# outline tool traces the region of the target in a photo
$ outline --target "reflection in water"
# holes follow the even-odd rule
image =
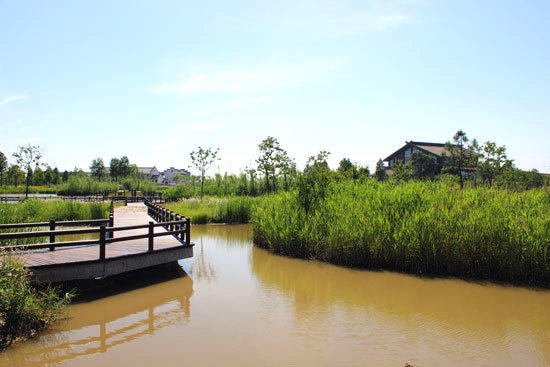
[[[194,226],[192,230],[195,256],[180,262],[186,270],[187,275],[178,267],[91,282],[81,288],[79,302],[69,308],[69,319],[36,339],[22,343],[0,354],[0,366],[34,366],[59,364],[65,366],[179,366],[183,365],[202,366],[395,366],[402,367],[406,361],[416,366],[550,366],[550,292],[461,281],[454,279],[425,279],[398,273],[355,270],[322,263],[278,256],[252,246],[250,226]]]
[[[365,347],[370,343],[369,338],[388,338],[388,344],[404,342],[402,350],[411,345],[417,346],[419,340],[435,347],[446,340],[449,348],[449,358],[456,347],[465,359],[470,358],[485,361],[502,358],[505,366],[510,363],[509,356],[523,365],[550,365],[550,292],[514,287],[504,287],[491,284],[478,284],[452,279],[424,279],[397,273],[366,271],[334,266],[314,261],[305,261],[276,255],[256,247],[251,251],[250,260],[252,270],[266,290],[275,294],[280,293],[293,299],[296,321],[311,333],[319,332],[319,326],[336,318],[347,325],[347,331],[355,338],[364,338]],[[387,335],[389,329],[396,335]],[[460,344],[469,346],[462,350]],[[500,357],[497,352],[505,352]],[[343,312],[345,320],[341,320]]]
[[[81,356],[107,352],[112,347],[135,340],[146,335],[150,335],[167,326],[187,320],[190,316],[190,301],[193,291],[193,281],[176,265],[170,264],[149,269],[131,272],[123,275],[86,283],[79,283],[78,296],[75,304],[70,307],[68,319],[59,323],[54,330],[42,334],[36,339],[28,342],[16,349],[9,350],[4,353],[4,360],[0,360],[0,365],[25,366],[40,366],[57,363]]]

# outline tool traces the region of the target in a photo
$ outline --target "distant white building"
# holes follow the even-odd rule
[[[174,179],[174,175],[178,174],[182,176],[181,182],[186,182],[190,176],[190,172],[184,169],[178,169],[171,167],[160,173],[159,177],[157,178],[156,182],[163,185],[175,186],[178,182]]]
[[[151,167],[138,167],[138,169],[139,173],[143,175],[146,178],[151,180],[155,182],[157,181],[159,176],[160,176],[160,173],[155,166]]]

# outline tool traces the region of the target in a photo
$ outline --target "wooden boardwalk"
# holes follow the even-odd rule
[[[99,244],[64,247],[56,247],[55,252],[47,249],[33,250],[16,253],[26,267],[30,269],[37,280],[44,282],[51,282],[102,277],[174,261],[193,256],[193,244],[183,242],[179,235],[168,235],[167,230],[161,226],[154,226],[155,235],[152,252],[147,238],[132,239],[109,243],[105,244],[105,259],[100,258]],[[128,203],[127,206],[119,207],[114,210],[114,227],[147,225],[155,220],[147,213],[148,208],[142,203]],[[149,228],[138,228],[114,232],[114,240],[118,237],[147,236]]]

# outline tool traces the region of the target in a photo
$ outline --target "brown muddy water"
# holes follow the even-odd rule
[[[204,366],[403,366],[407,363],[418,366],[550,366],[550,292],[517,287],[475,283],[451,279],[430,279],[395,273],[358,270],[274,255],[252,245],[250,228],[245,225],[233,226],[194,226],[195,257],[181,262],[182,267],[175,266],[94,282],[77,303],[69,307],[67,319],[34,339],[17,345],[0,354],[0,366]]]

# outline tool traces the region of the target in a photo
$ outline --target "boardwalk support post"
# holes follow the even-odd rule
[[[186,231],[185,235],[186,239],[186,245],[190,245],[190,226],[191,222],[190,218],[187,218],[186,225]]]
[[[153,251],[154,229],[154,222],[152,221],[149,222],[148,233],[148,251],[151,252]]]
[[[49,225],[50,231],[55,231],[55,220],[50,220]],[[49,241],[51,243],[55,243],[55,234],[50,234]],[[54,251],[55,250],[55,246],[50,246],[49,249],[50,251]]]
[[[105,235],[106,234],[105,225],[101,225],[100,228],[100,236],[99,240],[100,252],[99,256],[100,260],[104,260],[106,256],[105,251],[106,238]]]

